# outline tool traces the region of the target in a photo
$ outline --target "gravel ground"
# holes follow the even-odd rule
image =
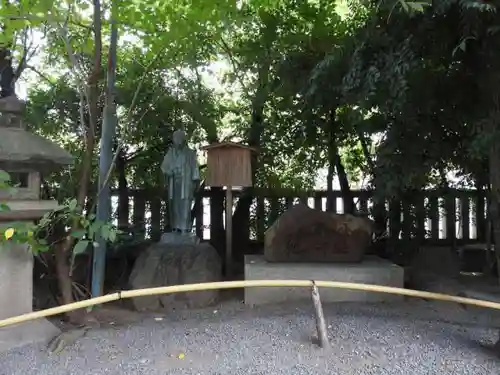
[[[354,303],[325,306],[325,314],[328,321],[332,348],[325,352],[310,343],[315,327],[311,305],[291,306],[282,305],[257,309],[248,309],[237,304],[220,306],[202,311],[175,313],[154,318],[149,317],[135,324],[92,331],[60,354],[49,356],[44,350],[44,346],[31,346],[0,354],[0,375],[18,374],[23,375],[129,375],[214,374],[227,375],[250,374],[282,375],[307,374],[350,374],[419,375],[500,374],[500,360],[494,357],[487,347],[496,341],[500,324],[500,313],[484,311],[466,312],[455,306],[451,309],[434,308],[432,303],[420,301],[415,303],[371,304],[358,304]]]

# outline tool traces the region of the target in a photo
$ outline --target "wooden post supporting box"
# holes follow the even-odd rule
[[[206,186],[226,187],[226,268],[226,277],[231,277],[233,269],[232,262],[232,208],[233,204],[232,187],[248,187],[252,186],[252,170],[251,165],[252,153],[257,153],[256,149],[238,143],[228,142],[222,142],[209,145],[201,149],[207,151],[207,165]]]

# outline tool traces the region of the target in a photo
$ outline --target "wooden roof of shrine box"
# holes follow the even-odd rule
[[[258,152],[254,148],[237,143],[231,142],[224,142],[220,143],[215,143],[201,148],[207,151],[207,165],[206,186],[232,186],[247,187],[252,186],[252,180],[251,159],[252,153]]]

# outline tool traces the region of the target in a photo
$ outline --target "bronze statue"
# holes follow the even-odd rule
[[[188,147],[185,132],[181,130],[176,130],[173,135],[173,144],[166,154],[162,163],[161,168],[167,179],[168,191],[168,201],[169,205],[170,221],[172,232],[183,234],[190,234],[192,231],[191,210],[194,194],[198,187],[200,178],[196,152]]]

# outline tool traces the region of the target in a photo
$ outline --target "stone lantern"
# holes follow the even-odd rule
[[[10,221],[34,221],[41,218],[44,214],[58,207],[56,201],[40,199],[41,175],[73,162],[72,156],[60,147],[40,136],[27,131],[22,118],[25,104],[15,96],[0,99],[0,169],[9,173],[11,181],[18,186],[11,192],[6,190],[0,191],[0,202],[9,205],[10,211],[0,211],[0,226],[5,229]],[[27,313],[32,312],[33,294],[33,256],[25,244],[0,248],[0,320]],[[0,351],[30,343],[48,340],[58,333],[58,329],[45,319],[40,319],[10,327],[0,328]]]

